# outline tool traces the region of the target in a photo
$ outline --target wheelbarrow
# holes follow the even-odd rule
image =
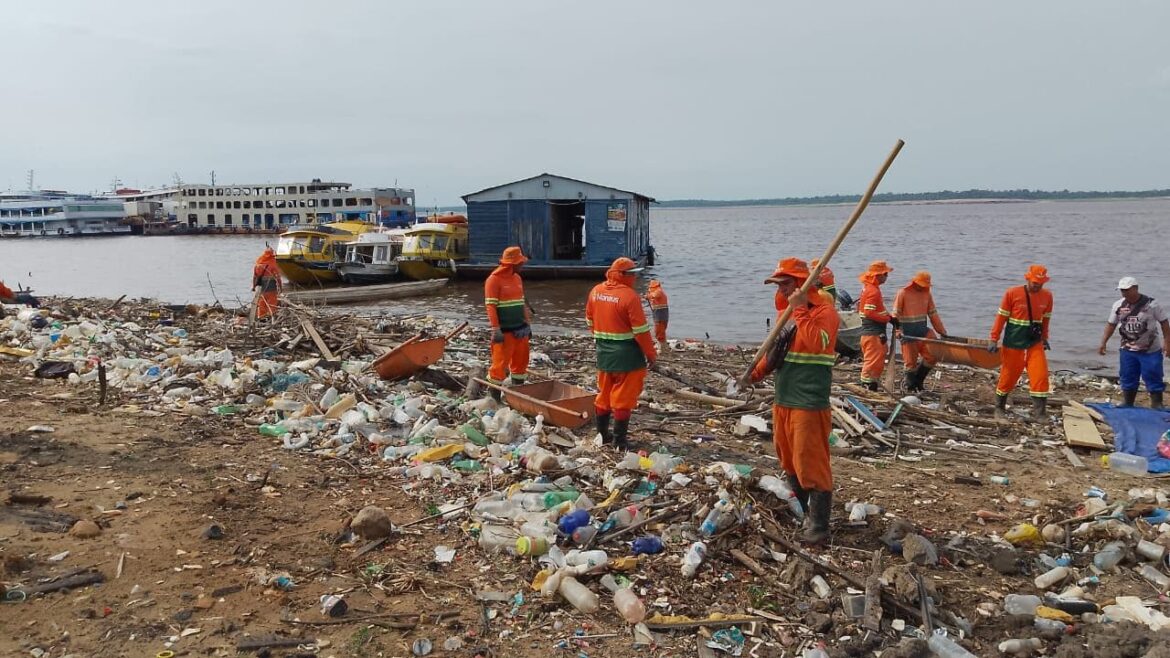
[[[439,361],[444,354],[447,343],[468,327],[468,323],[464,322],[447,335],[428,339],[419,334],[409,339],[376,359],[371,366],[383,380],[396,380],[408,377]]]
[[[924,342],[939,362],[965,365],[992,370],[997,369],[1001,366],[1001,354],[988,350],[995,342],[985,339],[970,338],[955,336],[949,336],[945,339],[923,338],[910,337],[903,335],[901,340],[905,342]]]
[[[504,401],[515,410],[530,416],[543,415],[549,424],[570,429],[575,429],[588,423],[594,416],[594,402],[596,394],[582,388],[555,380],[551,380],[506,387],[478,378],[477,382],[488,387],[501,391]]]

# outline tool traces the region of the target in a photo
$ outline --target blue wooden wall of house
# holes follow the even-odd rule
[[[637,198],[628,200],[614,199],[589,199],[585,200],[585,256],[580,260],[553,260],[550,211],[546,200],[520,200],[473,202],[468,203],[470,255],[473,262],[490,262],[497,259],[505,248],[512,245],[519,245],[533,264],[562,265],[574,264],[604,265],[623,255],[639,260],[647,254],[649,243],[649,205],[647,200]],[[625,205],[627,221],[624,232],[610,230],[608,219],[609,209],[616,204]]]

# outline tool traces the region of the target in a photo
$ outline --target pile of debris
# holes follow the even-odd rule
[[[484,586],[476,595],[485,610],[562,638],[562,611],[628,629],[617,634],[578,633],[543,646],[587,655],[589,643],[616,636],[636,646],[672,646],[671,634],[689,630],[702,655],[860,655],[886,649],[893,655],[967,656],[966,650],[1023,654],[1050,648],[1071,656],[1088,641],[1084,626],[1136,623],[1154,633],[1170,630],[1170,620],[1143,598],[1170,589],[1165,560],[1170,540],[1166,491],[1131,487],[1113,503],[1103,488],[1090,489],[1083,500],[1022,497],[1009,493],[1008,469],[1025,469],[1054,453],[1070,468],[1086,468],[1051,419],[996,420],[988,398],[970,393],[989,384],[988,373],[939,367],[925,394],[899,398],[852,386],[856,365],[839,366],[833,401],[835,468],[844,500],[831,546],[813,551],[792,543],[805,511],[776,472],[769,439],[770,391],[763,385],[740,400],[719,393],[745,364],[740,348],[673,340],[635,418],[633,441],[643,451],[618,454],[604,450],[589,428],[553,427],[544,416],[528,417],[486,396],[474,381],[483,371],[488,335],[480,328],[448,342],[445,360],[405,381],[384,381],[371,368],[377,356],[414,335],[446,335],[456,324],[427,317],[360,316],[293,308],[273,323],[251,322],[240,310],[50,299],[41,310],[25,309],[0,320],[0,344],[28,370],[90,392],[96,404],[125,412],[207,418],[273,442],[285,451],[389,478],[432,513],[408,524],[394,524],[391,510],[370,506],[355,511],[334,540],[351,549],[354,565],[412,533],[459,527],[462,540],[433,545],[433,568],[439,572],[459,555],[481,560]],[[588,387],[592,378],[592,346],[582,335],[553,335],[534,339],[534,375]],[[944,528],[928,511],[950,490],[979,492],[983,504]],[[252,574],[264,586],[288,589],[293,580],[275,561]],[[321,603],[321,619],[346,617],[343,593]],[[33,601],[44,592],[9,582],[10,600]],[[380,582],[396,577],[366,565],[358,575]],[[1110,390],[1097,379],[1084,379],[1082,390]],[[1008,595],[981,582],[996,573]],[[886,488],[902,495],[897,502],[880,498]],[[443,647],[455,651],[463,640],[453,635]],[[417,656],[432,650],[420,640],[412,646]],[[884,488],[867,482],[889,472]]]

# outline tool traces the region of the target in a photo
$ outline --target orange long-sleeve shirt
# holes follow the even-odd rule
[[[501,265],[494,270],[485,281],[484,290],[486,313],[491,327],[506,330],[518,329],[527,324],[530,320],[526,305],[522,280],[511,265]]]
[[[0,282],[0,300],[11,300],[14,298],[14,294],[12,290],[5,286],[1,280]]]
[[[863,320],[861,333],[865,335],[879,335],[885,333],[885,326],[889,321],[891,316],[885,307],[880,286],[873,282],[865,282],[858,303]]]
[[[930,289],[911,283],[898,291],[895,300],[892,315],[898,318],[903,335],[920,338],[927,336],[928,324],[939,334],[946,335],[946,330],[936,309]]]
[[[774,368],[780,368],[775,381],[775,403],[782,406],[807,409],[823,409],[829,406],[833,366],[836,361],[836,343],[840,320],[835,310],[832,296],[828,292],[812,290],[809,294],[809,302],[793,311],[792,318],[795,329],[782,365],[769,362],[768,358],[763,358],[754,365],[752,381],[760,381]],[[787,299],[777,294],[776,302],[777,310],[782,312],[787,306]]]
[[[621,276],[616,273],[608,273],[606,282],[596,285],[589,294],[585,310],[586,321],[594,336],[597,348],[597,361],[599,370],[606,372],[628,372],[646,367],[648,361],[657,360],[657,353],[641,301],[634,289],[621,281]]]

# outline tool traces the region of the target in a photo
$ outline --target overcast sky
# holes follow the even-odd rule
[[[333,179],[364,185],[414,186],[420,205],[456,203],[463,193],[547,171],[645,193],[658,198],[751,198],[860,192],[897,138],[908,143],[882,189],[902,192],[973,188],[1141,189],[1170,187],[1170,1],[1151,0],[1104,3],[1079,0],[946,2],[936,0],[825,2],[558,1],[360,2],[348,1],[43,1],[0,4],[3,99],[0,103],[0,189],[24,189],[27,169],[35,169],[38,187],[87,191],[107,189],[114,178],[137,188],[168,184],[176,172],[184,181],[207,182],[212,169],[221,183]]]

